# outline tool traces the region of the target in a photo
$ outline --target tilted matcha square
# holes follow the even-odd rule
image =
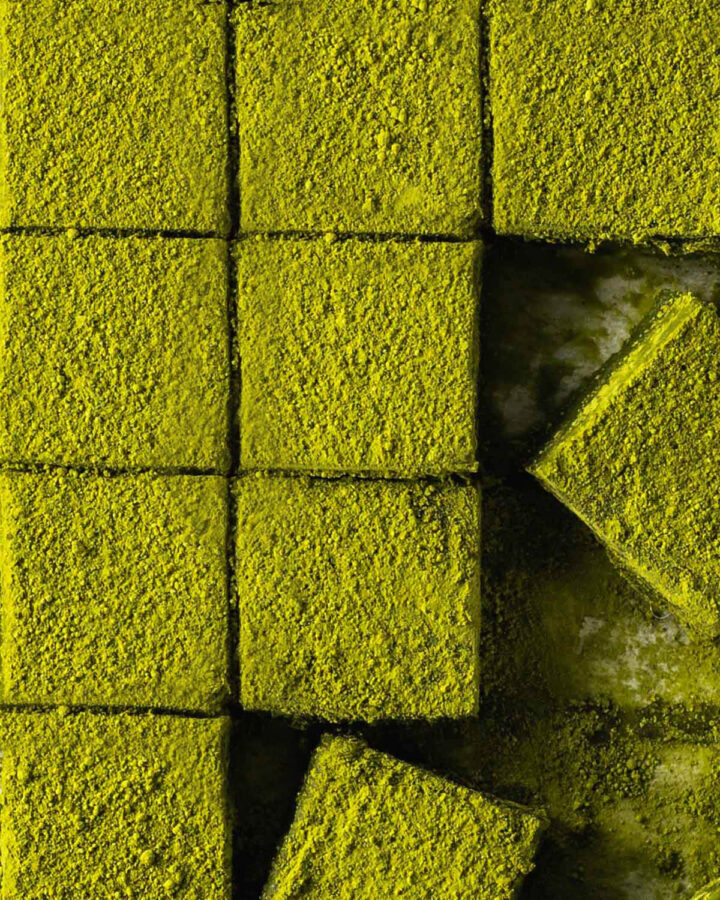
[[[57,471],[39,474],[7,472],[0,475],[0,563],[2,700],[14,703],[165,707],[187,709],[215,709],[228,695],[228,611],[226,579],[227,482],[219,476],[100,476]]]
[[[494,799],[372,749],[357,739],[324,737],[315,754],[298,800],[295,819],[278,855],[262,900],[282,900],[301,896],[317,900],[339,896],[371,899],[401,896],[419,900],[432,897],[459,900],[511,900],[531,866],[545,821],[529,810]]]
[[[230,819],[227,800],[228,722],[223,719],[196,719],[146,715],[47,712],[34,714],[5,712],[1,721],[2,777],[0,844],[2,852],[2,896],[7,898],[85,900],[102,897],[189,898],[196,900],[230,900]]]
[[[475,713],[478,701],[479,549],[480,498],[476,486],[441,483],[334,480],[247,475],[237,479],[237,553],[236,582],[239,601],[241,696],[245,708],[335,720],[360,720],[461,717]]]
[[[0,346],[0,462],[38,463],[125,468],[192,468],[225,471],[229,463],[228,411],[230,391],[229,341],[227,319],[227,244],[218,240],[83,237],[77,238],[19,235],[0,238]]]
[[[596,384],[530,468],[533,473],[596,532],[622,570],[634,581],[671,604],[678,616],[701,635],[714,636],[720,633],[720,399],[720,321],[715,308],[686,293],[665,300],[651,314],[621,354],[599,376]]]
[[[175,230],[223,233],[228,229],[228,137],[225,74],[226,14],[224,4],[187,0],[0,0],[0,38],[3,60],[0,79],[0,225]]]
[[[490,103],[493,115],[493,177],[494,227],[501,233],[564,239],[606,239],[696,238],[720,235],[720,157],[717,137],[720,84],[720,60],[717,55],[717,36],[720,31],[720,8],[714,0],[553,0],[547,3],[524,0],[490,0]]]
[[[482,126],[480,60],[480,0],[403,0],[307,0],[303,3],[281,0],[270,4],[239,4],[234,13],[237,35],[236,91],[240,155],[241,220],[243,229],[263,231],[295,230],[469,234],[482,216]]]
[[[409,474],[413,475],[476,470],[476,401],[478,370],[478,308],[479,244],[300,240],[250,239],[237,245],[239,296],[239,353],[242,369],[241,424],[242,463],[244,467]]]

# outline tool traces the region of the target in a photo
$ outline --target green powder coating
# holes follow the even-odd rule
[[[371,749],[355,739],[325,737],[315,754],[300,797],[295,820],[277,859],[262,900],[281,900],[300,896],[310,898],[375,898],[401,896],[411,898],[445,897],[458,900],[507,900],[515,896],[523,876],[531,869],[533,856],[544,824],[541,818],[517,806],[502,804],[462,786]]]
[[[241,459],[244,467],[417,474],[475,470],[475,422],[478,369],[477,300],[479,244],[453,244],[248,240],[238,245],[240,356],[242,366]]]
[[[478,696],[479,545],[480,494],[474,486],[445,483],[335,481],[250,475],[237,480],[237,585],[240,620],[241,699],[245,707],[301,716],[318,716],[328,720],[466,716],[476,711]]]
[[[225,5],[194,0],[71,0],[1,0],[3,64],[0,70],[1,115],[0,225],[80,226],[225,232],[229,228],[225,59]]]
[[[708,885],[694,896],[693,900],[720,900],[720,879]]]
[[[229,463],[228,416],[230,385],[227,311],[227,252],[225,243],[217,240],[77,238],[26,235],[0,238],[1,297],[0,302],[0,456],[2,462],[226,470]]]
[[[657,236],[684,238],[706,237],[720,233],[720,104],[720,64],[716,52],[720,10],[712,0],[490,0],[490,98],[494,127],[493,189],[495,226],[498,232],[565,239],[617,238],[639,240]]]
[[[564,706],[546,709],[521,699],[518,705],[499,704],[487,709],[481,721],[463,723],[455,737],[426,734],[418,738],[420,744],[431,742],[419,755],[425,764],[438,767],[478,789],[545,809],[551,821],[540,848],[537,866],[527,883],[527,897],[558,900],[628,900],[638,898],[685,900],[720,871],[720,851],[717,838],[720,821],[720,749],[716,710],[649,706],[638,714],[625,715],[610,704]]]
[[[4,702],[156,706],[193,709],[214,709],[228,694],[228,618],[225,563],[227,515],[227,481],[216,476],[96,476],[67,472],[47,474],[0,474],[0,592],[2,599],[2,681]]]
[[[518,802],[546,807],[552,820],[527,888],[527,897],[557,900],[685,900],[720,873],[720,752],[717,709],[720,685],[720,653],[715,642],[690,642],[675,618],[655,609],[611,565],[603,549],[583,523],[530,479],[513,478],[512,483],[496,483],[483,490],[483,622],[481,644],[483,698],[479,718],[443,728],[394,729],[395,741],[372,739],[374,745],[458,778],[483,791]]]
[[[227,808],[228,721],[179,719],[163,716],[47,713],[39,716],[5,713],[2,720],[3,778],[0,844],[2,851],[2,897],[29,900],[88,900],[92,898],[187,898],[191,900],[230,900],[230,824]]]
[[[343,230],[355,232],[470,233],[480,216],[482,185],[481,163],[480,18],[480,0],[352,0],[307,0],[301,3],[283,0],[257,6],[242,3],[235,12],[238,54],[236,76],[242,227],[246,230]]]
[[[678,614],[701,635],[714,636],[720,632],[720,563],[718,529],[720,487],[717,483],[720,410],[717,385],[720,354],[720,321],[714,308],[685,293],[666,301],[651,315],[625,351],[601,377],[590,395],[533,464],[532,472],[597,532],[613,556],[630,577],[671,603]]]

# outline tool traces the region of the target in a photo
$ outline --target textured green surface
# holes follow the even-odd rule
[[[718,364],[720,357],[720,321],[714,308],[686,293],[667,300],[654,311],[621,357],[601,375],[593,390],[532,465],[533,473],[596,531],[616,560],[631,578],[665,598],[685,621],[703,635],[714,636],[720,631],[720,560],[717,522],[720,491]]]
[[[446,774],[489,794],[546,809],[552,821],[521,897],[536,900],[685,900],[720,873],[720,754],[718,714],[720,654],[714,642],[691,643],[673,617],[659,614],[617,573],[587,527],[533,481],[525,478],[495,485],[483,492],[483,625],[481,639],[484,696],[478,718],[433,727],[385,725],[369,733],[372,745]]]
[[[96,476],[65,472],[47,474],[6,473],[0,476],[0,590],[2,597],[2,683],[5,702],[157,706],[188,708],[213,708],[227,695],[228,637],[225,560],[226,538],[226,480],[212,476]]]
[[[2,897],[8,900],[80,900],[133,897],[151,900],[177,896],[194,900],[227,900],[230,896],[230,833],[227,803],[227,722],[223,720],[197,720],[147,716],[48,713],[40,716],[4,713],[1,724],[3,785],[0,842],[2,853]]]
[[[480,34],[480,0],[411,0],[308,0],[302,3],[284,1],[256,6],[241,3],[236,11],[238,59],[236,71],[242,225],[245,230],[343,230],[357,232],[468,233],[479,218],[482,189],[481,165]]]
[[[239,294],[239,351],[242,370],[241,448],[244,467],[416,474],[475,470],[475,423],[478,357],[477,286],[479,279],[479,245],[455,244],[299,241],[247,240],[237,246]]]
[[[229,463],[228,414],[230,387],[227,312],[227,252],[225,243],[213,240],[24,236],[5,237],[0,241],[2,289],[0,310],[0,461],[129,467],[225,469]]]
[[[694,896],[693,900],[718,900],[720,897],[720,879],[719,881],[715,881],[704,888]]]
[[[480,794],[374,750],[354,739],[325,737],[314,757],[299,800],[296,817],[273,870],[263,898],[366,898],[395,897],[467,900],[508,900],[513,897],[524,875],[532,868],[532,860],[543,825],[542,820],[522,808],[500,804]]]
[[[429,718],[467,716],[476,710],[478,689],[479,546],[479,495],[475,486],[413,482],[333,481],[250,475],[237,479],[237,583],[240,617],[241,698],[246,708],[330,719]]]
[[[510,471],[509,477],[487,479],[483,492],[483,613],[481,634],[482,690],[479,718],[456,723],[389,723],[362,729],[372,745],[455,778],[486,793],[546,809],[552,821],[520,896],[531,900],[686,900],[720,874],[720,647],[713,641],[692,642],[663,602],[640,593],[614,569],[592,531],[536,482],[518,473],[536,438],[523,432],[514,448],[502,430],[482,431],[498,444],[496,460],[481,457],[493,476]],[[486,397],[492,383],[521,385],[535,411],[534,429],[545,430],[567,398],[621,343],[660,288],[717,294],[718,260],[711,257],[664,258],[634,251],[619,256],[609,249],[596,254],[520,242],[496,242],[486,253],[483,267]],[[263,777],[269,784],[262,805],[244,806],[245,828],[270,857],[289,822],[287,811],[300,782],[291,765],[305,766],[305,750],[292,750],[293,741],[317,732],[288,729],[290,736],[263,730],[261,750],[247,764],[248,779],[259,793]],[[502,409],[518,416],[524,406],[502,398]],[[248,715],[251,722],[278,724],[284,719]],[[245,854],[258,864],[257,843]],[[262,885],[263,870],[250,884]]]
[[[583,239],[709,236],[720,234],[720,164],[718,122],[720,111],[720,61],[716,54],[720,9],[714,0],[568,0],[490,0],[490,98],[494,127],[493,189],[495,226],[499,232],[532,236]]]
[[[687,900],[718,871],[719,748],[716,712],[647,705],[640,715],[625,715],[608,703],[531,709],[526,698],[516,706],[498,703],[487,709],[479,722],[466,722],[455,735],[416,734],[414,748],[421,760],[484,791],[544,808],[552,820],[540,847],[536,867],[527,880],[521,896],[533,900]]]
[[[0,72],[1,113],[0,162],[0,225],[20,225],[174,229],[225,232],[229,226],[227,172],[228,164],[225,71],[225,9],[223,4],[170,0],[1,0],[0,17],[3,63]]]

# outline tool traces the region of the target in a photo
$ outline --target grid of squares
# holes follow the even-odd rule
[[[670,146],[633,145],[621,164],[645,175],[630,196],[610,197],[618,172],[611,131],[581,134],[582,156],[570,165],[564,129],[582,105],[556,84],[554,115],[541,116],[558,47],[522,66],[546,24],[536,5],[496,0],[483,11],[479,0],[285,3],[155,2],[1,0],[3,50],[11,62],[2,77],[0,220],[3,226],[0,388],[2,701],[7,704],[151,708],[217,715],[239,699],[247,707],[339,720],[467,715],[478,702],[479,520],[477,393],[482,236],[497,234],[586,240],[708,237],[720,231],[713,188],[677,207],[676,183],[714,125],[701,113]],[[402,655],[390,648],[396,596],[415,596],[419,587],[429,599]],[[657,52],[689,77],[702,60],[686,54],[708,21]],[[226,836],[219,835],[204,898],[228,894]],[[323,618],[338,587],[380,611],[356,623],[341,603],[330,626]],[[374,683],[360,677],[350,647],[358,634],[377,654]],[[622,96],[624,115],[660,115],[663,90],[650,97]],[[574,52],[596,60],[600,25],[585,16]],[[606,70],[589,77],[584,96],[627,64],[605,47]],[[430,657],[440,643],[447,670],[414,672],[409,661]],[[318,640],[294,647],[292,623],[317,622]],[[677,4],[670,0],[647,28],[650,41]],[[581,225],[566,204],[569,184],[579,186]],[[171,867],[162,885],[170,893],[188,876]],[[158,850],[139,841],[137,857],[151,867]],[[165,734],[162,753],[177,763],[176,745]],[[253,678],[238,677],[238,651]],[[268,645],[274,646],[273,667],[262,671]],[[224,760],[221,736],[206,738]],[[392,692],[406,676],[414,689]],[[541,117],[548,129],[527,130]]]
[[[234,698],[253,708],[343,719],[464,714],[478,703],[479,505],[477,470],[478,301],[483,245],[473,234],[482,217],[481,18],[477,0],[461,0],[446,7],[314,4],[309,7],[187,2],[128,8],[106,0],[77,0],[62,11],[46,0],[35,17],[25,3],[7,4],[4,35],[12,62],[5,80],[4,218],[12,230],[2,238],[3,283],[0,442],[4,504],[3,701],[211,710]],[[339,586],[333,577],[350,547],[358,569],[345,572],[341,593],[362,598],[360,628],[388,670],[372,690],[345,651],[323,645],[335,635],[349,648],[358,623],[337,608],[335,622],[325,617]],[[339,122],[350,96],[363,99],[363,126],[377,128],[363,180],[393,205],[364,214],[348,192],[359,183],[346,152],[357,137]],[[289,656],[275,651],[263,686],[237,672],[262,672],[268,648],[288,640],[296,594],[302,620],[318,624]],[[411,653],[392,652],[393,635],[404,627],[396,592],[425,595],[427,606],[409,632]],[[390,686],[414,678],[411,659],[447,646],[443,667],[403,694]],[[315,185],[305,219],[292,219],[287,205],[302,167]],[[287,104],[298,91],[313,100],[297,115],[298,129],[280,139],[281,122],[292,123]],[[276,54],[291,44],[299,57],[285,61],[296,82],[284,85]],[[301,145],[308,135],[327,155],[311,165]],[[329,79],[327,95],[307,93],[307,78]],[[327,110],[326,132],[313,132],[318,102]],[[283,521],[291,573],[277,550]],[[87,60],[111,46],[97,73]],[[310,32],[329,53],[308,53]],[[401,556],[410,563],[402,581],[395,570]],[[103,660],[103,675],[79,660]],[[284,172],[281,159],[293,159],[298,171]],[[318,540],[302,542],[314,521]],[[329,688],[347,702],[326,702]],[[130,161],[127,141],[141,151]],[[42,55],[27,49],[42,39]],[[408,98],[402,110],[389,96]],[[103,11],[102,29],[90,24]]]
[[[231,889],[227,724],[234,705],[334,720],[468,715],[476,708],[478,691],[479,503],[477,483],[477,312],[482,246],[474,236],[482,195],[480,92],[475,74],[481,24],[474,1],[429,17],[421,6],[393,11],[393,26],[421,27],[379,70],[373,60],[388,49],[378,13],[361,4],[356,15],[319,18],[328,38],[373,35],[367,77],[353,88],[373,120],[389,89],[406,94],[437,49],[433,88],[415,93],[414,108],[387,110],[396,125],[371,136],[373,193],[348,199],[339,218],[321,210],[300,227],[283,208],[276,222],[262,212],[261,165],[252,184],[243,180],[255,142],[242,131],[249,118],[242,71],[262,49],[245,30],[255,21],[264,37],[266,8],[195,2],[127,6],[110,0],[75,0],[65,8],[45,0],[35,9],[23,2],[3,6],[3,36],[10,63],[3,82],[2,261],[0,475],[2,580],[2,735],[8,791],[3,810],[3,890],[30,896],[69,889],[93,893],[99,873],[129,894],[227,897]],[[333,153],[304,178],[322,186],[345,151],[324,137]],[[352,652],[360,632],[376,663],[374,680],[366,681]],[[190,873],[181,858],[201,833],[202,853]],[[455,52],[464,60],[452,82],[441,76]],[[43,847],[34,838],[31,815],[45,822]],[[406,625],[407,647],[399,653],[392,636]],[[295,191],[292,172],[274,200]],[[93,819],[93,842],[83,837],[84,817]],[[450,166],[441,152],[452,146],[457,159]],[[168,815],[168,797],[177,797],[181,808]],[[126,873],[117,864],[122,857],[137,863]],[[456,34],[456,12],[469,27]],[[401,81],[379,85],[394,70]],[[388,209],[381,199],[402,194]],[[357,181],[348,167],[340,181]]]

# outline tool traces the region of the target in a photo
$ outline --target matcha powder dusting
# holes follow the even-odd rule
[[[720,866],[720,1],[703,0],[0,0],[0,900],[513,900],[719,900]]]

